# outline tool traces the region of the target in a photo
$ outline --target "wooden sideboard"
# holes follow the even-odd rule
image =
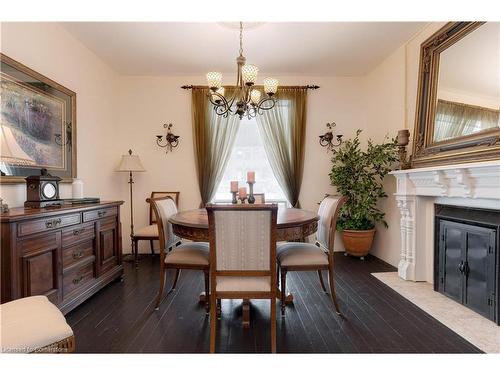
[[[70,311],[106,285],[123,275],[120,212],[120,206],[124,201],[113,201],[96,204],[73,205],[42,209],[22,208],[12,208],[7,214],[1,214],[1,303],[20,298],[35,295],[45,295],[65,313]]]

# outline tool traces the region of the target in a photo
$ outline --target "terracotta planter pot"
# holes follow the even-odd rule
[[[355,256],[362,257],[366,256],[371,248],[376,230],[372,229],[373,230],[342,230],[342,237],[345,249],[348,254]]]

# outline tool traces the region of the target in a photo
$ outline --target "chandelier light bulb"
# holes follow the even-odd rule
[[[218,72],[210,72],[206,74],[206,75],[208,86],[211,89],[215,91],[216,90],[222,86],[222,73]]]
[[[243,80],[245,84],[251,86],[256,82],[258,73],[259,70],[257,66],[250,64],[246,64],[242,66],[241,71]]]
[[[225,88],[221,86],[215,92],[221,96],[224,96],[225,90]],[[212,99],[217,102],[219,102],[221,101],[220,97],[219,97],[214,94],[212,94]]]
[[[259,90],[255,89],[254,88],[251,92],[250,97],[252,103],[254,104],[258,104],[261,98],[261,92]]]
[[[277,92],[278,86],[279,83],[277,79],[268,77],[263,80],[264,88],[265,93],[271,96],[272,95],[273,95]]]

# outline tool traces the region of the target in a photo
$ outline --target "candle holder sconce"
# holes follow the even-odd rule
[[[338,133],[335,137],[335,141],[334,138],[333,129],[336,125],[335,121],[331,123],[327,123],[326,126],[328,130],[325,134],[319,136],[320,140],[319,141],[320,145],[327,148],[327,152],[332,151],[334,147],[337,147],[341,145],[343,135]]]
[[[408,157],[406,148],[409,142],[410,133],[408,129],[403,129],[398,131],[397,138],[398,154],[400,167],[398,168],[402,170],[411,168],[411,157],[412,156]]]
[[[169,123],[171,124],[164,124],[163,127],[167,129],[167,133],[165,136],[159,135],[156,136],[156,142],[158,146],[164,148],[166,147],[166,153],[171,152],[172,152],[173,148],[177,147],[179,143],[179,140],[180,136],[173,134],[172,130],[173,124]]]
[[[68,145],[71,146],[71,141],[72,127],[71,122],[67,122],[65,123],[66,127],[66,136],[64,142],[63,139],[63,135],[60,133],[55,133],[54,136],[54,140],[57,145],[62,146]]]

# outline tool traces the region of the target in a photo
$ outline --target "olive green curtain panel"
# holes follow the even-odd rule
[[[275,107],[262,113],[256,117],[260,133],[263,140],[266,153],[275,176],[292,207],[300,207],[299,198],[303,172],[306,118],[307,87],[283,87],[278,90],[278,101]]]
[[[240,121],[237,116],[229,115],[225,117],[217,115],[214,110],[207,97],[209,88],[199,87],[192,90],[192,119],[195,159],[199,188],[202,202],[200,206],[203,207],[213,199],[217,188],[222,178],[231,154],[239,127]],[[233,88],[226,88],[226,95],[232,95]]]

